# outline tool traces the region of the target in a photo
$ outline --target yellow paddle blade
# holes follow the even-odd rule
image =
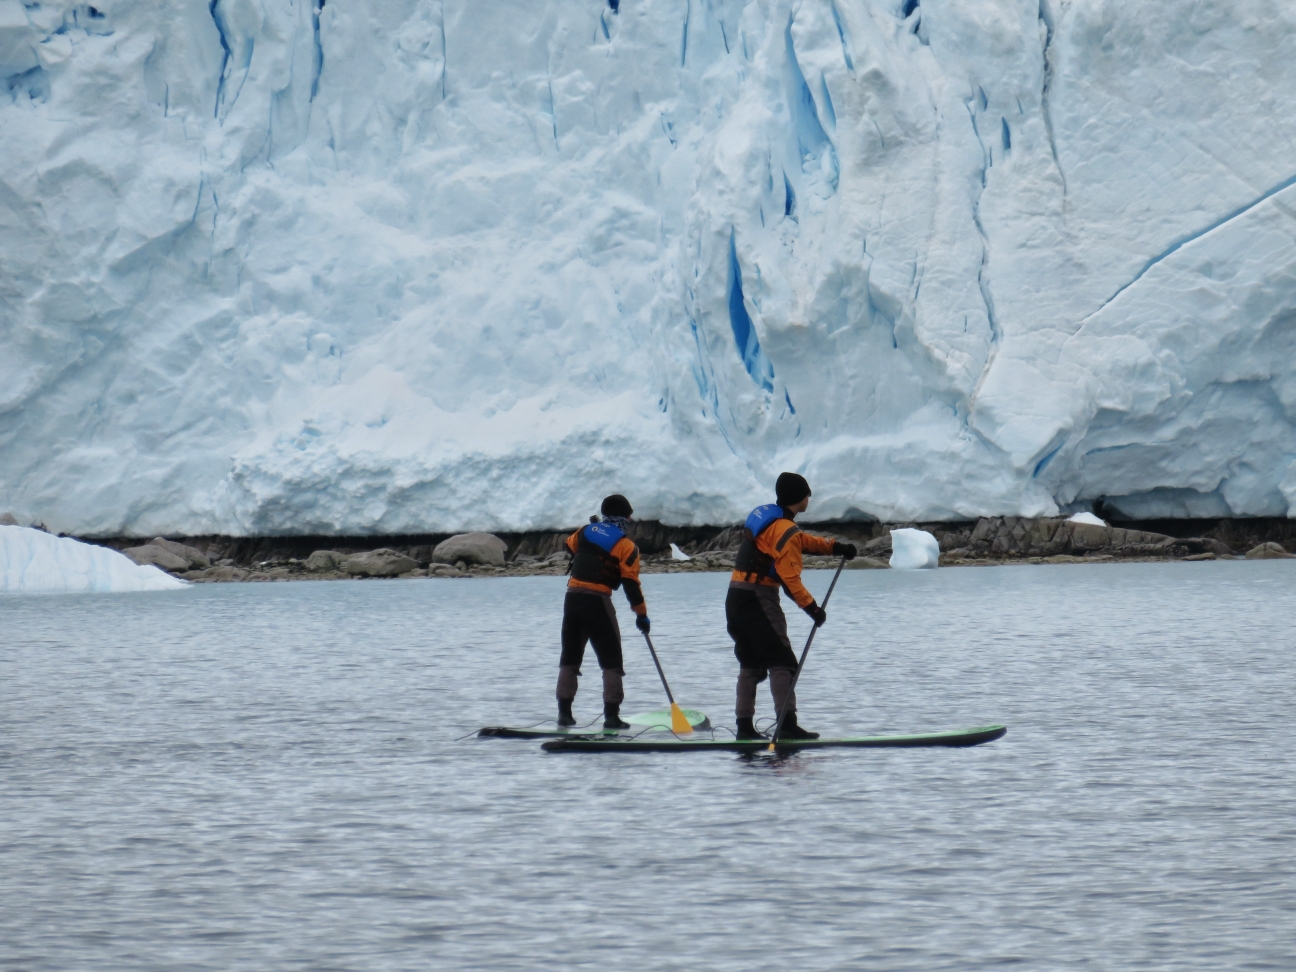
[[[671,727],[673,732],[677,734],[684,734],[693,733],[693,728],[681,709],[676,703],[671,703]]]

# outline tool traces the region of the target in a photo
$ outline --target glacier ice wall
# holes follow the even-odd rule
[[[0,0],[0,509],[84,535],[359,533],[541,528],[577,522],[613,489],[630,494],[639,515],[681,524],[730,522],[763,500],[780,469],[801,469],[815,485],[814,515],[922,519],[1057,512],[1105,494],[1132,515],[1288,514],[1296,496],[1296,8],[1276,0],[582,0],[104,0],[95,4]]]

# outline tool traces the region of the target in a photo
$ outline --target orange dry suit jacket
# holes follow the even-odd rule
[[[600,548],[591,551],[592,544],[587,540],[582,545],[582,535],[588,527],[582,527],[568,537],[566,545],[573,555],[581,554],[583,545],[586,552],[596,553],[603,560],[597,579],[579,579],[574,572],[568,583],[568,590],[582,590],[609,596],[616,587],[624,586],[626,596],[634,613],[641,616],[646,615],[647,610],[639,580],[640,558],[637,546],[627,537],[623,535],[606,551]]]
[[[756,550],[773,559],[773,574],[763,574],[735,569],[731,576],[731,582],[754,584],[762,586],[782,587],[802,610],[816,602],[801,580],[803,553],[820,554],[832,554],[834,541],[803,532],[783,510],[783,515],[767,526],[755,537]]]

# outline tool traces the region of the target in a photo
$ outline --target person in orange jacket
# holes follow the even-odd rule
[[[647,633],[651,626],[639,580],[640,556],[638,548],[627,535],[633,511],[627,499],[618,493],[604,499],[601,506],[602,520],[591,518],[591,523],[574,532],[565,543],[573,556],[564,607],[561,641],[562,647],[556,693],[559,711],[558,724],[564,727],[576,725],[572,710],[586,644],[591,642],[603,674],[604,729],[630,728],[618,715],[624,696],[623,682],[624,672],[620,631],[611,595],[619,587],[623,587],[640,631]]]
[[[754,726],[757,686],[768,677],[777,715],[786,706],[780,738],[815,739],[819,734],[803,730],[797,721],[793,682],[798,663],[789,638],[779,598],[780,588],[819,626],[826,622],[826,614],[801,581],[802,553],[831,554],[852,559],[858,554],[854,545],[802,532],[795,524],[795,516],[807,509],[811,492],[808,482],[797,473],[783,472],[776,481],[777,503],[758,507],[747,517],[725,604],[728,631],[735,643],[734,651],[740,665],[736,696],[737,739],[764,739]]]

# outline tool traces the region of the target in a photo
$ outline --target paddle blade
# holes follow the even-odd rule
[[[674,733],[679,734],[686,734],[694,732],[692,726],[678,704],[672,702],[671,707],[671,728]]]

